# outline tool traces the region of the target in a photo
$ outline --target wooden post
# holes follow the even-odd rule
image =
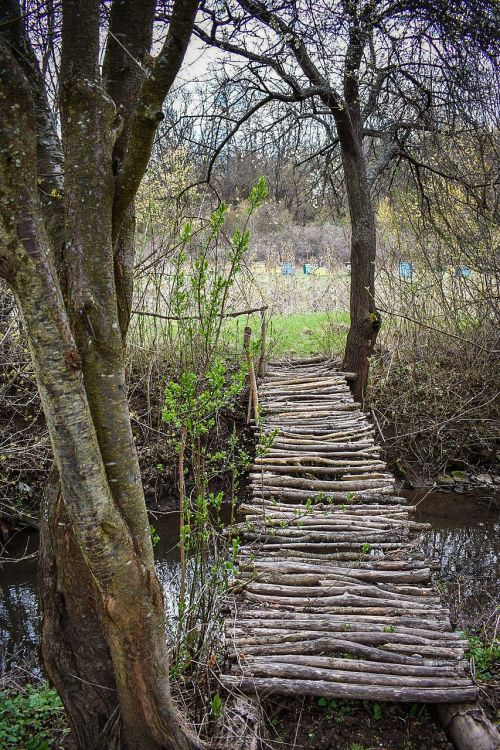
[[[257,377],[262,377],[265,372],[266,340],[267,327],[266,314],[266,307],[264,307],[260,310],[261,320],[261,352],[258,365],[257,372]]]
[[[247,424],[249,424],[252,407],[253,402],[254,418],[257,425],[259,421],[259,411],[257,386],[253,360],[250,349],[251,330],[250,326],[246,326],[244,332],[244,349],[247,361],[249,372],[249,403],[247,417]]]
[[[185,604],[185,584],[186,572],[185,551],[184,534],[185,512],[185,489],[184,466],[184,459],[187,437],[187,431],[184,426],[181,430],[181,442],[179,451],[178,464],[179,503],[179,511],[180,537],[179,542],[181,570],[180,579],[179,608],[179,624],[181,623]]]

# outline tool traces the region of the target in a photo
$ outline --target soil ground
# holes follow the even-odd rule
[[[306,697],[302,701],[277,698],[267,701],[264,705],[269,742],[268,747],[276,750],[452,750],[452,746],[447,739],[431,708],[419,704],[403,705],[380,703],[335,701]]]
[[[411,705],[379,704],[365,702],[329,701],[326,706],[318,705],[318,698],[306,698],[296,701],[276,699],[265,703],[269,741],[269,748],[285,750],[328,750],[332,749],[339,750],[453,750],[451,746],[430,708],[416,704]]]

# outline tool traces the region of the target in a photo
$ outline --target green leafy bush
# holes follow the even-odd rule
[[[38,689],[29,684],[24,691],[17,694],[9,690],[0,692],[0,747],[4,750],[9,750],[14,748],[26,750],[50,750],[59,746],[58,741],[69,731],[65,726],[64,710],[60,699],[55,690],[45,684]]]
[[[494,667],[500,665],[500,641],[495,638],[489,643],[484,642],[480,637],[467,633],[463,633],[469,642],[469,654],[474,666],[474,670],[476,678],[482,681],[488,681],[492,679]]]

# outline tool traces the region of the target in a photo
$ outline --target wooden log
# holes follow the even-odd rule
[[[383,516],[374,516],[374,521],[361,515],[341,514],[333,515],[325,513],[321,519],[316,513],[314,517],[305,513],[290,514],[269,512],[257,514],[246,514],[246,520],[244,524],[239,524],[234,528],[239,529],[246,525],[251,524],[254,529],[263,524],[269,527],[275,527],[285,522],[290,527],[296,527],[308,530],[319,530],[340,529],[362,530],[379,529],[383,530],[396,529],[426,530],[430,529],[430,524],[413,522],[407,519],[401,518],[389,519]]]
[[[371,449],[374,445],[370,442],[365,440],[354,441],[336,442],[309,440],[310,441],[298,440],[294,440],[290,438],[276,438],[273,443],[273,449],[288,450],[298,451],[306,453],[312,450],[316,451],[319,450],[326,454],[350,451],[351,455],[356,451]]]
[[[326,481],[324,480],[311,480],[306,478],[288,477],[278,476],[272,474],[264,473],[263,476],[262,484],[268,488],[273,487],[283,487],[312,490],[316,491],[317,493],[337,490],[348,491],[361,491],[368,489],[380,488],[394,485],[395,480],[389,475],[380,478],[363,480],[359,479],[355,481],[351,480]],[[258,483],[252,482],[250,486],[258,486],[259,475],[254,474],[250,474],[250,478]]]
[[[303,558],[309,556],[312,558],[317,558],[318,550],[322,555],[325,560],[352,562],[360,560],[368,560],[373,559],[372,554],[360,552],[359,548],[349,543],[341,543],[338,545],[318,545],[316,544],[308,546],[302,543],[295,543],[293,542],[286,545],[272,544],[268,543],[262,546],[262,551],[268,559],[272,559],[273,555],[280,558],[290,555],[293,556],[299,554]],[[380,543],[376,547],[386,551],[401,551],[403,546],[384,543]],[[243,545],[239,550],[245,554],[251,554],[256,548],[249,545]]]
[[[316,389],[316,388],[326,384],[342,384],[343,378],[339,376],[334,376],[330,375],[325,377],[320,378],[315,376],[307,375],[301,377],[281,378],[281,379],[268,375],[263,380],[263,385],[260,387],[264,390],[279,386],[284,386],[301,385],[306,384],[312,388]]]
[[[358,644],[380,649],[384,653],[408,653],[415,657],[426,658],[431,657],[438,660],[445,661],[460,660],[463,655],[463,650],[459,644],[454,648],[448,647],[440,643],[431,645],[412,643],[403,643],[397,642],[389,643],[372,633],[357,633],[350,638],[355,639]],[[273,653],[273,646],[281,646],[286,645],[293,647],[307,642],[308,646],[306,651],[300,650],[299,653],[309,653],[313,641],[325,639],[325,634],[311,632],[306,633],[268,634],[264,638],[257,635],[236,638],[233,643],[235,648],[239,654],[245,653],[247,649],[262,646],[269,652]],[[336,632],[334,636],[336,640],[347,642],[347,637],[342,633]],[[308,639],[304,641],[306,634]]]
[[[312,501],[318,508],[322,502],[336,502],[344,504],[364,504],[373,497],[378,503],[383,502],[390,506],[400,502],[400,498],[395,498],[393,494],[394,486],[370,488],[354,492],[346,490],[339,492],[330,491],[326,492],[314,492],[292,488],[285,488],[265,486],[260,486],[253,489],[253,496],[255,501],[259,501],[262,498],[279,498],[289,500],[304,501]],[[317,495],[321,495],[322,501],[317,500]]]
[[[382,598],[386,602],[413,602],[425,608],[429,605],[439,603],[440,599],[436,596],[408,595],[400,591],[396,592],[386,591],[387,587],[382,589],[376,584],[365,584],[351,579],[346,582],[337,580],[328,581],[327,585],[305,585],[269,583],[252,580],[244,582],[247,591],[251,591],[255,593],[266,593],[270,594],[299,597],[304,596],[311,597],[315,596],[323,598],[330,596],[336,597],[352,593],[361,596],[374,598],[379,602]]]
[[[323,452],[331,452],[348,451],[353,453],[357,450],[367,450],[375,447],[373,443],[366,439],[367,435],[362,435],[355,439],[337,440],[329,439],[331,440],[322,439],[319,435],[315,438],[311,437],[290,437],[281,435],[275,438],[272,447],[281,449],[305,452],[311,452],[320,450]]]
[[[442,705],[438,707],[438,716],[447,735],[457,750],[500,750],[500,735],[496,727],[489,721],[484,712],[478,704],[469,704],[464,702],[459,704]]]
[[[281,527],[280,522],[276,524],[269,519],[269,524],[237,524],[236,533],[240,533],[246,540],[253,540],[266,541],[293,540],[307,542],[325,542],[350,541],[359,545],[360,549],[362,544],[383,541],[399,542],[401,540],[405,541],[409,538],[410,530],[404,527],[392,528],[381,528],[350,524],[332,524],[324,528],[317,529],[307,525]]]
[[[261,677],[295,679],[333,682],[351,685],[389,686],[405,688],[440,688],[447,687],[455,689],[461,686],[468,687],[467,680],[461,679],[455,674],[449,677],[428,676],[412,676],[388,675],[338,670],[324,668],[300,664],[292,664],[284,662],[265,663],[253,662],[243,665],[233,665],[231,670],[232,674],[238,674],[248,677]]]
[[[320,389],[332,385],[346,386],[346,381],[334,373],[317,375],[314,379],[309,375],[299,378],[289,378],[288,382],[284,379],[279,380],[275,379],[270,380],[266,379],[262,379],[260,387],[265,391],[271,391],[275,389],[281,389],[292,390],[297,388],[308,390],[315,392]],[[298,382],[289,382],[293,380]]]
[[[229,531],[232,535],[241,534],[247,540],[258,540],[264,543],[294,540],[304,542],[337,542],[348,541],[359,544],[360,550],[363,543],[382,541],[390,541],[394,542],[407,541],[410,535],[410,530],[405,524],[393,525],[381,524],[363,525],[362,519],[358,517],[358,522],[335,520],[325,526],[305,523],[300,521],[295,525],[269,515],[258,520],[242,522],[238,524]]]
[[[298,449],[305,446],[308,452],[312,452],[316,450],[315,446],[319,446],[320,449],[336,448],[338,450],[342,445],[342,441],[338,439],[335,433],[345,431],[341,424],[340,429],[318,429],[310,431],[287,429],[282,429],[275,437],[273,447],[281,442],[286,443],[290,443],[290,451],[295,445]],[[353,437],[348,437],[343,441],[346,445],[346,450],[353,452],[357,450],[380,450],[379,446],[375,445],[370,434],[365,431]],[[270,429],[267,434],[271,433]]]
[[[478,690],[475,686],[455,688],[404,688],[370,685],[362,686],[346,685],[317,680],[291,680],[276,678],[250,678],[235,676],[223,675],[220,680],[229,689],[239,689],[244,692],[266,694],[299,695],[297,696],[310,695],[338,699],[364,700],[402,702],[444,703],[473,701],[477,698]]]
[[[305,504],[297,503],[285,503],[264,498],[256,498],[251,505],[243,503],[237,511],[239,515],[244,514],[247,520],[264,523],[283,521],[288,523],[309,521],[311,525],[318,523],[325,525],[337,522],[342,523],[351,522],[355,524],[383,526],[405,526],[417,529],[428,529],[430,524],[412,521],[406,508],[400,509],[386,505],[367,504],[368,508],[362,503],[326,503],[322,502]]]
[[[259,389],[261,397],[261,403],[275,405],[281,403],[286,405],[295,404],[310,404],[317,405],[335,403],[335,397],[339,394],[346,395],[350,392],[344,386],[332,386],[326,389],[310,390],[293,390],[287,391],[274,389],[270,391]]]
[[[309,416],[309,413],[305,413],[303,417],[297,416],[286,418],[288,419],[269,417],[266,421],[268,425],[288,423],[291,425],[301,425],[304,427],[314,428],[316,426],[325,425],[329,426],[329,412],[322,418],[317,416],[316,420]],[[358,411],[360,405],[346,400],[345,402],[340,402],[336,404],[335,409],[336,412],[349,412]],[[368,427],[364,431],[374,433],[374,428],[366,426]]]
[[[288,414],[302,413],[313,417],[322,416],[332,418],[332,414],[335,414],[337,405],[342,404],[349,403],[349,389],[337,389],[336,391],[311,399],[308,394],[297,394],[294,396],[278,396],[275,394],[266,398],[261,399],[261,403],[265,409],[266,414],[280,414],[285,417]],[[343,418],[351,422],[350,413],[347,417],[343,414]]]
[[[431,602],[435,599],[440,602],[440,597],[436,596],[436,592],[431,587],[421,587],[414,585],[404,585],[384,582],[380,580],[380,573],[373,577],[372,581],[378,590],[388,595],[390,593],[400,596],[417,597],[423,597]],[[332,576],[329,575],[327,579],[320,579],[321,586],[328,586],[332,584]],[[333,577],[333,582],[339,580],[339,576]],[[346,580],[352,580],[352,576]],[[360,580],[355,578],[353,580]]]
[[[258,570],[264,569],[268,566],[272,569],[276,569],[280,566],[289,567],[292,571],[303,570],[310,570],[326,572],[332,570],[340,572],[344,570],[350,575],[361,577],[361,575],[374,576],[383,571],[397,572],[402,571],[424,571],[426,576],[430,575],[430,569],[428,565],[417,560],[395,560],[373,559],[368,562],[357,561],[352,563],[331,566],[322,555],[314,559],[304,558],[299,555],[286,555],[282,561],[276,560],[265,560],[254,559],[252,562]]]
[[[382,471],[386,468],[386,464],[382,462],[360,462],[356,465],[354,462],[327,466],[320,466],[312,464],[307,466],[295,465],[291,462],[281,464],[264,460],[256,460],[256,462],[251,468],[251,472],[250,476],[258,475],[259,470],[263,470],[275,474],[281,474],[289,476],[297,474],[326,476],[331,475],[360,475],[360,478],[370,478],[378,476],[387,476],[382,474],[373,474],[377,469]]]
[[[264,397],[269,399],[274,398],[279,401],[284,400],[288,400],[295,396],[303,398],[311,398],[312,401],[321,399],[325,397],[341,395],[350,395],[349,389],[346,383],[341,381],[339,382],[326,380],[315,386],[314,382],[298,384],[286,385],[277,383],[273,386],[267,385],[261,385],[260,390]]]
[[[421,568],[414,570],[398,570],[394,571],[376,570],[368,570],[361,568],[328,566],[323,562],[316,565],[311,569],[311,562],[295,562],[287,563],[255,561],[247,565],[239,565],[240,571],[245,569],[254,571],[256,575],[268,575],[277,579],[290,574],[295,575],[304,575],[309,576],[309,580],[319,580],[321,575],[346,575],[356,580],[367,581],[376,581],[381,584],[386,582],[399,583],[413,582],[411,583],[426,582],[430,580],[430,568]]]
[[[447,641],[430,640],[412,633],[352,630],[348,631],[337,630],[329,633],[331,637],[333,633],[336,640],[354,640],[358,643],[383,648],[394,647],[388,650],[404,651],[430,655],[436,655],[442,658],[456,659],[463,654],[463,640]],[[242,632],[234,631],[233,636],[233,643],[238,650],[250,645],[264,645],[268,646],[279,643],[300,643],[305,640],[309,641],[325,637],[325,632],[314,630],[303,631],[276,629],[264,629],[260,628],[251,632],[246,630]],[[399,646],[411,646],[413,650],[405,648],[399,648]]]
[[[319,398],[346,392],[346,385],[337,379],[325,379],[316,383],[312,381],[302,383],[298,383],[289,385],[277,382],[272,385],[261,385],[259,390],[265,398],[270,398],[275,397],[281,399],[287,399],[295,396],[299,396],[304,398],[310,396],[318,396]]]
[[[376,492],[372,492],[368,498],[374,502],[363,502],[364,498],[362,496],[359,502],[350,502],[336,503],[325,500],[313,501],[319,496],[312,493],[310,497],[310,502],[302,503],[260,497],[252,498],[252,504],[243,503],[237,510],[239,515],[266,517],[282,517],[300,519],[310,518],[315,520],[323,518],[340,520],[348,518],[358,522],[363,521],[376,523],[389,522],[399,524],[415,524],[414,528],[424,527],[428,529],[428,524],[410,520],[411,506],[399,506],[394,503],[388,504],[386,495],[381,504],[378,500]],[[360,497],[359,493],[351,497]],[[397,499],[392,495],[393,500]]]
[[[297,424],[310,425],[311,427],[330,426],[335,427],[335,422],[339,419],[350,421],[360,414],[360,405],[352,402],[347,394],[331,394],[332,401],[328,408],[321,408],[316,412],[310,407],[303,402],[294,406],[290,405],[288,409],[284,408],[283,404],[276,410],[270,413],[265,423],[269,424],[277,420],[281,420],[286,423],[288,419],[294,421],[299,417],[302,421]],[[297,426],[292,424],[289,426]]]
[[[286,523],[291,528],[307,529],[309,525],[313,527],[317,524],[326,526],[333,529],[350,523],[353,527],[361,527],[368,531],[372,528],[376,530],[381,529],[396,531],[400,529],[413,529],[412,523],[401,513],[395,518],[393,523],[387,523],[382,513],[373,515],[372,520],[367,520],[361,513],[356,515],[350,514],[344,516],[341,511],[342,505],[329,506],[330,511],[334,508],[339,508],[339,514],[333,515],[331,511],[324,523],[314,518],[310,518],[301,510],[297,510],[296,525],[288,519],[283,519],[280,515],[275,516],[269,509],[263,508],[261,513],[245,514],[246,522],[239,522],[239,526],[247,522],[247,527],[265,525],[276,528]],[[257,511],[258,502],[267,498],[257,498],[255,507]],[[292,502],[291,507],[296,506]]]
[[[426,677],[432,676],[439,677],[443,675],[450,676],[457,675],[462,678],[465,673],[463,668],[453,665],[442,665],[438,667],[425,665],[412,665],[374,662],[361,659],[351,659],[312,655],[301,655],[297,654],[287,655],[270,655],[264,657],[256,656],[250,656],[245,659],[245,664],[264,663],[283,663],[302,664],[336,670],[341,670],[349,673],[354,672],[373,673],[383,675],[419,676]]]
[[[352,512],[356,505],[351,506],[343,505],[329,505],[322,511],[317,512],[316,505],[311,505],[314,510],[303,510],[298,503],[289,504],[290,512],[282,510],[275,511],[272,506],[264,506],[259,499],[251,508],[251,512],[244,510],[246,522],[253,524],[267,524],[274,525],[285,522],[291,526],[330,526],[350,524],[367,528],[391,528],[402,527],[420,530],[429,528],[429,524],[410,521],[405,512],[397,513],[393,518],[387,517],[387,507],[384,513],[380,512],[368,517],[360,512],[356,513]]]
[[[448,615],[446,610],[415,602],[408,602],[404,600],[397,601],[382,598],[378,599],[371,597],[347,593],[343,593],[337,596],[326,596],[322,597],[314,596],[282,596],[278,597],[261,593],[256,593],[245,588],[242,593],[245,598],[262,603],[266,602],[274,606],[316,609],[318,613],[326,609],[333,613],[345,611],[350,614],[356,612],[357,608],[363,608],[365,612],[373,614],[384,614],[388,615],[409,614],[419,615],[432,613],[434,617]]]
[[[356,613],[356,622],[362,622],[377,623],[386,625],[390,622],[396,626],[403,625],[421,627],[438,631],[444,630],[451,631],[451,625],[447,619],[438,621],[424,617],[400,616],[389,621],[383,616],[374,616],[362,613]],[[257,619],[270,620],[279,618],[282,621],[290,620],[294,623],[301,622],[315,622],[315,614],[283,610],[261,609],[245,609],[245,619]],[[350,624],[353,618],[347,614],[320,614],[321,620],[327,621],[331,621],[332,623],[343,622]]]
[[[268,633],[288,632],[305,633],[313,632],[318,633],[356,633],[360,632],[385,633],[390,631],[408,635],[417,635],[430,643],[439,642],[446,645],[463,644],[464,642],[453,632],[424,628],[425,622],[412,627],[399,624],[398,618],[386,618],[384,622],[374,622],[339,616],[337,621],[331,615],[328,620],[319,615],[308,620],[263,619],[242,619],[227,629],[228,637],[236,637],[244,635],[256,635]]]
[[[263,541],[286,541],[293,540],[307,542],[337,542],[349,541],[360,546],[364,543],[376,543],[380,541],[398,542],[407,539],[409,535],[409,530],[403,527],[384,529],[371,528],[362,526],[352,529],[348,523],[344,527],[331,525],[331,531],[315,530],[307,527],[303,528],[288,526],[282,527],[274,525],[251,525],[239,524],[237,530],[247,539],[257,539]]]
[[[359,656],[375,662],[407,664],[422,664],[422,656],[415,654],[409,655],[401,654],[396,651],[362,644],[353,640],[341,639],[335,633],[335,637],[331,636],[287,643],[286,642],[270,644],[247,645],[238,649],[235,658],[244,658],[248,655],[258,655],[265,656],[269,654],[309,654],[327,655],[337,653]],[[449,664],[451,659],[448,655],[441,658],[435,658],[431,661],[434,665]]]
[[[264,413],[266,416],[266,422],[269,422],[269,414],[274,418],[278,417],[285,422],[288,418],[294,419],[298,416],[306,418],[310,417],[314,420],[323,417],[330,419],[332,418],[332,412],[336,412],[338,404],[343,406],[349,403],[346,399],[332,399],[314,404],[303,401],[290,403],[275,401],[269,401],[262,404]],[[361,429],[362,423],[355,419],[350,418],[350,413],[348,417],[343,419],[346,426]]]
[[[400,500],[406,500],[393,495],[389,498],[394,501],[388,507],[386,495],[382,497],[383,502],[381,504],[375,492],[370,494],[370,503],[363,503],[363,494],[355,496],[361,498],[361,502],[347,502],[339,505],[327,502],[316,502],[312,506],[299,503],[280,503],[279,501],[262,498],[252,504],[242,503],[238,508],[238,513],[267,513],[272,511],[281,512],[305,513],[310,512],[314,513],[326,511],[330,514],[356,516],[360,515],[377,517],[378,516],[387,517],[392,519],[407,518],[409,513],[416,511],[416,506],[398,504]],[[303,494],[302,490],[297,492]],[[330,492],[326,498],[330,497]],[[314,494],[311,499],[314,500]]]
[[[277,537],[271,542],[264,538],[259,540],[262,549],[268,552],[272,550],[278,550],[286,548],[298,551],[319,551],[325,553],[340,550],[350,550],[354,552],[356,557],[363,555],[360,541],[356,542],[311,542]],[[391,542],[382,542],[371,540],[370,544],[372,549],[393,550],[402,550],[408,545],[403,543]],[[367,552],[364,557],[372,556]]]
[[[351,413],[352,410],[345,408],[351,404],[347,399],[337,399],[339,400],[313,405],[300,402],[294,404],[276,403],[263,405],[263,412],[265,416],[265,420],[268,424],[278,420],[281,424],[286,425],[289,421],[294,422],[298,419],[308,420],[304,423],[326,424],[339,431],[342,429],[349,430],[369,431],[369,426],[357,420]],[[349,412],[346,416],[344,413],[341,424],[336,420],[332,423],[332,414],[338,411]]]
[[[259,573],[257,578],[252,576],[246,579],[236,578],[237,585],[241,582],[249,591],[282,594],[294,596],[301,595],[311,596],[315,594],[324,597],[327,592],[338,594],[345,593],[356,593],[360,595],[377,597],[382,596],[387,599],[421,602],[423,601],[427,604],[435,604],[441,601],[432,589],[406,586],[391,586],[375,581],[371,583],[361,582],[354,577],[338,576],[334,579],[330,578],[326,581],[316,574],[303,574],[297,582],[297,575],[287,576],[282,575],[278,576],[268,575],[266,580],[262,580],[263,575]]]
[[[432,656],[434,655],[439,656],[444,652],[440,647],[426,646],[413,646],[397,643],[388,643],[384,645],[384,649],[392,651],[393,650],[400,652],[417,653],[427,656]],[[453,652],[457,658],[463,656],[464,648],[460,645],[455,649],[449,649],[448,654],[449,652],[450,659]]]
[[[368,460],[378,460],[375,450],[370,449],[360,450],[354,453],[350,451],[322,452],[315,452],[309,451],[300,453],[292,450],[281,449],[272,447],[267,449],[261,456],[269,459],[276,458],[281,458],[290,460],[290,462],[310,461],[314,461],[318,459],[339,460],[346,458],[357,460],[367,459]]]
[[[234,525],[228,532],[233,536],[238,533],[246,534],[250,533],[270,535],[284,531],[295,537],[303,537],[309,534],[316,534],[356,532],[358,540],[365,533],[373,532],[375,534],[390,533],[406,536],[414,529],[409,521],[401,520],[399,524],[393,523],[368,521],[359,516],[353,519],[337,517],[327,518],[323,521],[301,516],[295,519],[285,518],[271,514],[247,516],[245,522]]]
[[[240,546],[240,555],[241,559],[251,556],[254,560],[257,554],[269,560],[298,559],[316,561],[318,560],[318,550],[314,551],[306,549],[297,549],[286,547],[281,548],[275,545],[275,549],[269,549],[269,545],[261,551],[254,544]],[[320,550],[322,561],[333,561],[337,564],[345,563],[351,565],[359,562],[376,560],[372,554],[359,552],[359,550],[350,548],[351,550],[344,551]],[[401,554],[403,553],[414,560],[425,560],[428,566],[433,567],[434,564],[423,556],[414,552],[413,547],[408,549],[408,545],[402,545],[393,550],[394,554]],[[377,545],[378,547],[383,548],[383,545]]]
[[[352,454],[347,454],[346,458],[337,456],[333,458],[323,457],[312,454],[306,454],[302,456],[291,457],[290,455],[282,457],[281,458],[271,453],[261,456],[255,457],[255,463],[259,465],[278,465],[282,466],[295,465],[307,470],[311,465],[315,466],[336,467],[369,467],[378,466],[382,463],[385,468],[385,463],[370,455],[364,459],[357,456],[353,457]]]

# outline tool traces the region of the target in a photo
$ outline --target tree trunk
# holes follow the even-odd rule
[[[22,315],[63,493],[52,501],[44,517],[43,571],[48,575],[44,604],[44,644],[49,672],[60,690],[81,749],[119,747],[129,750],[186,750],[198,744],[184,728],[170,699],[167,650],[162,595],[154,570],[152,549],[126,398],[122,341],[118,320],[111,245],[111,205],[91,171],[83,148],[65,169],[65,186],[71,190],[66,211],[68,257],[73,257],[68,290],[74,326],[82,351],[77,346],[63,300],[38,197],[36,162],[37,141],[31,94],[24,74],[12,57],[10,47],[0,40],[0,63],[3,73],[0,84],[0,274],[13,289]],[[80,132],[92,127],[88,143],[96,144],[99,169],[110,162],[106,121],[112,111],[86,77],[73,81],[71,91],[86,106],[69,114],[79,117]],[[98,715],[96,731],[84,725],[93,706]],[[104,213],[92,216],[93,198]],[[85,35],[80,28],[79,44],[84,44]],[[96,258],[94,270],[87,253]],[[59,652],[58,643],[50,638],[63,638]],[[78,181],[76,170],[81,169],[84,175]],[[101,120],[91,123],[96,111]],[[103,267],[96,265],[102,252]],[[106,208],[109,219],[103,230]]]
[[[380,315],[376,309],[375,297],[376,221],[371,198],[361,140],[354,136],[342,145],[342,158],[351,224],[351,277],[350,300],[350,323],[343,363],[343,369],[358,374],[351,386],[355,400],[362,404],[368,377],[369,362],[381,324]]]
[[[106,642],[103,636],[102,607],[100,598],[72,530],[62,498],[58,473],[55,468],[45,490],[42,504],[40,525],[39,592],[42,620],[41,647],[44,666],[51,682],[64,700],[65,710],[78,748],[109,747],[113,738],[119,740],[120,716],[112,662]],[[92,720],[87,720],[90,712]]]

